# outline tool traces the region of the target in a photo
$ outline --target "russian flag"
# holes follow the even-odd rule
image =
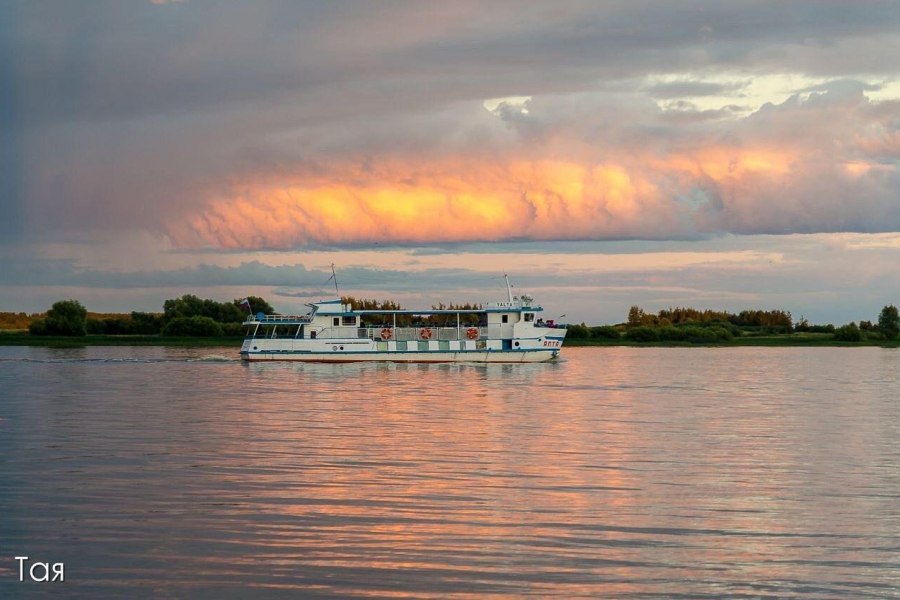
[[[251,306],[249,300],[250,299],[243,299],[240,303],[240,307],[246,308],[249,312],[251,310]]]

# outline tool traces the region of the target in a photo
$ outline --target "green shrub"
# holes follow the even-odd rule
[[[160,333],[164,324],[162,315],[158,314],[132,311],[128,326],[129,333],[140,335],[154,335]]]
[[[850,323],[849,325],[845,325],[836,329],[834,333],[834,338],[836,341],[851,342],[859,342],[862,338],[862,333],[855,323]]]
[[[638,327],[633,327],[626,332],[626,339],[638,342],[650,342],[659,341],[661,337],[659,330],[655,328],[640,326]]]
[[[719,327],[713,327],[708,330],[713,333],[715,337],[718,341],[730,341],[733,339],[734,335],[729,328]]]
[[[683,327],[682,330],[686,340],[692,343],[708,343],[717,341],[717,337],[715,331],[711,328],[704,328],[693,326],[689,327]]]
[[[130,323],[128,320],[120,318],[106,318],[102,320],[104,327],[104,333],[108,335],[123,335],[131,333],[130,328]]]
[[[246,326],[239,323],[227,323],[222,325],[223,335],[237,337],[246,335]]]
[[[103,320],[92,318],[87,318],[86,321],[86,330],[87,334],[92,335],[101,335],[105,333],[105,326]]]
[[[611,339],[619,339],[621,336],[620,332],[615,327],[609,326],[590,327],[590,337],[594,338]]]
[[[793,328],[785,326],[740,326],[742,333],[746,334],[748,333],[752,335],[776,335],[789,334],[793,333]]]
[[[176,337],[214,337],[223,335],[222,327],[211,318],[202,316],[195,316],[191,317],[177,317],[169,321],[166,326],[162,329],[162,335]]]
[[[35,320],[29,328],[30,334],[35,335],[80,336],[87,335],[86,324],[87,311],[81,303],[75,300],[56,301],[48,312],[46,318]]]
[[[677,327],[670,326],[659,328],[658,330],[660,338],[665,341],[685,341],[687,338],[687,332],[688,328],[684,327]]]
[[[569,325],[567,328],[567,332],[566,336],[570,339],[587,339],[589,336],[589,331],[586,325],[583,323],[579,325]]]
[[[726,321],[710,321],[706,322],[698,322],[682,323],[674,326],[678,328],[688,328],[692,330],[702,329],[711,330],[725,330],[733,337],[739,337],[743,335],[743,330],[738,326]],[[694,336],[703,339],[711,339],[717,336],[704,334],[695,332]]]
[[[38,336],[49,335],[47,332],[47,322],[46,318],[36,318],[29,324],[28,329],[30,334]]]
[[[834,333],[836,330],[834,325],[830,324],[826,325],[817,325],[807,326],[809,327],[805,330],[810,333]]]

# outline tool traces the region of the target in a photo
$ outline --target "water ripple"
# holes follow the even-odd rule
[[[900,402],[900,353],[875,349],[805,348],[569,349],[563,363],[535,365],[242,364],[231,349],[101,348],[60,349],[0,348],[0,598],[57,596],[62,589],[17,583],[16,554],[66,562],[66,597],[317,598],[482,598],[537,597],[592,598],[900,598]]]

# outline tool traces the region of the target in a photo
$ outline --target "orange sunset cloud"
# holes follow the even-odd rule
[[[257,248],[302,246],[310,243],[333,244],[388,242],[412,243],[511,240],[515,239],[580,239],[606,237],[685,235],[691,230],[684,224],[697,208],[672,200],[673,194],[691,195],[693,187],[704,182],[739,187],[749,178],[788,176],[793,157],[783,151],[708,149],[693,155],[631,157],[628,164],[605,163],[590,165],[558,161],[522,161],[490,166],[460,162],[410,167],[395,162],[370,175],[351,168],[320,177],[287,181],[264,181],[235,186],[233,195],[214,197],[200,212],[170,224],[169,233],[177,245],[188,247]]]

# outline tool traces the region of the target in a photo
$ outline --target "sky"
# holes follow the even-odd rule
[[[900,301],[900,2],[639,1],[269,2],[126,0],[72,2],[14,1],[0,3],[0,310],[38,312],[60,298],[76,298],[95,311],[160,310],[164,299],[187,293],[223,300],[261,294],[282,312],[299,312],[308,301],[333,295],[323,285],[335,264],[342,294],[397,300],[409,308],[441,302],[483,302],[506,299],[501,274],[569,322],[620,323],[634,303],[652,311],[672,306],[724,309],[779,308],[818,323],[873,320],[882,306]]]

